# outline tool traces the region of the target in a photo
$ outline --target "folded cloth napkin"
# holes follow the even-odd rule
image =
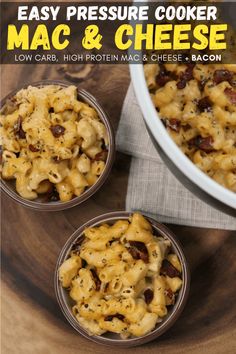
[[[138,210],[154,217],[161,222],[211,228],[236,230],[236,218],[227,215],[211,207],[199,199],[183,186],[167,168],[161,159],[152,143],[147,131],[143,120],[141,111],[137,102],[132,85],[130,85],[124,103],[118,129],[116,138],[118,151],[128,154],[132,156],[126,200],[126,210]]]

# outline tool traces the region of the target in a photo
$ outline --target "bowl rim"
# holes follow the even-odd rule
[[[191,181],[207,194],[218,200],[226,205],[236,209],[236,194],[219,184],[203,172],[190,160],[183,153],[179,147],[175,143],[169,135],[161,122],[159,115],[153,104],[147,87],[143,68],[143,64],[129,64],[130,69],[131,79],[138,102],[140,106],[145,121],[149,129],[160,146],[165,153],[175,166]]]
[[[54,279],[54,288],[57,301],[62,312],[69,323],[77,332],[86,338],[94,342],[108,346],[131,347],[137,346],[154,340],[168,330],[175,322],[179,317],[185,306],[188,298],[190,287],[190,272],[188,263],[181,244],[176,235],[164,225],[158,222],[154,219],[147,216],[143,213],[142,214],[151,224],[154,230],[155,230],[162,236],[171,241],[174,251],[178,256],[181,262],[182,268],[182,275],[183,283],[179,293],[178,298],[169,316],[164,319],[156,329],[142,337],[127,339],[113,339],[95,335],[89,335],[73,316],[71,309],[67,303],[66,305],[65,297],[66,290],[62,288],[58,275],[59,267],[68,256],[72,247],[73,243],[79,239],[83,240],[83,232],[86,227],[97,226],[104,222],[113,223],[118,220],[127,220],[135,212],[123,211],[116,211],[99,215],[93,218],[78,228],[68,239],[60,251],[55,268]]]
[[[65,202],[58,201],[54,202],[44,202],[28,200],[22,197],[8,185],[8,181],[6,181],[1,178],[0,182],[0,186],[3,191],[10,197],[15,201],[28,208],[40,211],[58,211],[65,210],[80,204],[84,202],[100,189],[108,177],[110,173],[114,161],[115,155],[115,137],[114,132],[109,116],[94,96],[87,91],[83,89],[81,89],[76,85],[65,80],[39,80],[41,81],[32,82],[22,85],[12,91],[7,95],[0,101],[0,108],[2,108],[6,101],[13,96],[19,91],[28,87],[29,86],[34,86],[38,87],[50,85],[58,85],[62,87],[67,87],[72,85],[76,86],[78,95],[83,102],[88,103],[91,107],[95,108],[98,113],[100,119],[104,123],[108,133],[109,141],[108,150],[108,154],[106,162],[104,171],[99,177],[95,184],[90,187],[83,193],[79,197],[75,197],[69,201]]]

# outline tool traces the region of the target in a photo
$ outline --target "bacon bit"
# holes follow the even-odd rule
[[[105,321],[111,321],[114,319],[112,318],[117,318],[122,321],[123,319],[124,321],[125,316],[124,316],[121,314],[118,313],[114,315],[109,315],[104,318]]]
[[[130,254],[131,254],[133,258],[137,260],[138,259],[140,259],[140,256],[138,250],[133,247],[128,247],[128,250]]]
[[[161,270],[160,268],[160,272],[162,275],[166,275],[170,277],[171,278],[176,277],[180,277],[181,275],[179,271],[166,259],[164,259],[162,263]]]
[[[59,125],[53,125],[55,126],[51,126],[50,129],[54,137],[58,138],[59,137],[64,134],[65,130],[65,128],[63,126]]]
[[[234,90],[230,88],[226,88],[224,91],[224,92],[230,100],[233,105],[236,105],[236,91],[234,91]]]
[[[189,63],[188,65],[187,63],[187,68],[184,73],[183,76],[184,79],[188,81],[191,81],[189,80],[193,79],[193,70],[195,66],[195,63]]]
[[[93,279],[95,283],[96,289],[96,291],[99,291],[101,286],[101,282],[95,270],[94,269],[90,269],[91,273],[92,273]]]
[[[37,152],[40,150],[38,148],[31,144],[29,146],[29,150],[32,152]]]
[[[100,160],[105,162],[107,160],[108,152],[107,150],[104,150],[100,152],[95,155],[94,159],[95,161],[99,161]]]
[[[156,83],[161,87],[162,87],[168,82],[172,80],[176,80],[177,79],[177,75],[173,72],[169,71],[168,72],[162,63],[159,63],[160,70],[159,73],[156,77]]]
[[[186,87],[187,82],[193,79],[193,69],[195,65],[194,63],[190,63],[189,65],[188,63],[186,70],[180,75],[180,79],[177,84],[177,87],[178,89],[182,89]]]
[[[56,201],[60,200],[59,194],[58,193],[55,187],[51,190],[52,191],[47,192],[46,197],[47,197],[47,201],[55,202]]]
[[[207,96],[203,98],[198,101],[197,106],[200,111],[201,112],[205,112],[203,111],[210,112],[212,108],[212,106],[211,102]]]
[[[144,296],[146,304],[150,304],[152,300],[154,295],[153,290],[152,290],[148,288],[148,290],[147,288],[144,292]]]
[[[167,73],[161,72],[156,76],[156,84],[157,82],[158,86],[163,87],[165,84],[171,80],[171,78]]]
[[[18,135],[20,139],[25,139],[26,137],[26,135],[23,129],[20,128]]]
[[[135,241],[129,241],[131,247],[128,248],[128,250],[134,259],[140,259],[144,261],[146,263],[148,263],[149,259],[148,251],[144,243],[143,242]]]
[[[169,127],[172,130],[176,132],[179,132],[181,127],[181,122],[177,119],[169,119],[171,120],[166,120],[166,124],[168,128]]]
[[[184,89],[186,86],[186,81],[181,79],[182,80],[178,81],[177,85],[176,85],[178,89]]]
[[[182,129],[186,132],[187,131],[190,129],[191,129],[191,125],[189,124],[185,124],[187,125],[182,125]]]
[[[162,87],[168,82],[172,79],[172,73],[166,70],[166,69],[163,64],[160,63],[159,66],[160,70],[157,76],[156,77],[156,83],[161,87]]]
[[[230,84],[233,78],[233,73],[227,70],[217,70],[214,72],[213,79],[213,80],[216,85],[224,81],[228,81]]]
[[[186,69],[183,73],[182,72],[180,76],[180,80],[177,84],[177,88],[179,88],[180,89],[185,87],[187,82],[193,79],[193,69],[195,65],[196,64],[188,64]]]
[[[175,302],[175,296],[172,290],[170,288],[165,290],[165,294],[170,300],[170,301],[169,305],[173,305]]]
[[[129,241],[130,245],[135,247],[141,251],[143,252],[147,252],[147,250],[146,246],[143,242],[139,241]]]
[[[15,135],[16,135],[21,139],[25,139],[26,135],[23,129],[22,128],[22,123],[23,119],[22,116],[19,115],[19,116],[15,124],[14,125],[14,131]]]
[[[200,135],[193,138],[188,141],[188,145],[191,147],[197,147],[197,148],[206,152],[210,152],[214,151],[214,149],[212,145],[213,143],[213,138],[210,136],[206,137],[206,138],[200,136]]]

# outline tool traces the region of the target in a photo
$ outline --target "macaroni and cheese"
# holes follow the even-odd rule
[[[132,336],[137,337],[145,335],[153,330],[157,324],[167,315],[169,306],[174,305],[177,294],[182,285],[182,270],[180,262],[176,254],[171,251],[171,245],[170,241],[154,234],[150,224],[140,213],[134,213],[129,220],[119,220],[112,225],[104,224],[97,227],[92,227],[84,229],[84,240],[80,243],[75,243],[68,258],[60,266],[58,274],[62,287],[66,288],[74,303],[72,310],[75,317],[81,326],[91,335],[101,335],[108,331],[120,334],[122,339]]]
[[[221,65],[183,64],[145,64],[144,69],[147,84],[154,104],[167,130],[176,143],[189,158],[203,171],[223,186],[235,192],[236,192],[236,64]]]
[[[107,156],[107,150],[109,142],[106,127],[99,118],[97,111],[86,103],[79,101],[77,95],[77,88],[74,86],[62,87],[58,85],[49,85],[42,87],[29,87],[21,90],[3,106],[0,117],[2,142],[2,179],[16,179],[16,190],[21,197],[31,200],[37,199],[38,195],[46,193],[48,200],[59,200],[65,202],[70,200],[75,196],[80,196],[86,189],[95,184],[104,169]]]

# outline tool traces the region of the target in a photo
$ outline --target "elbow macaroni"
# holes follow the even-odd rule
[[[45,191],[49,196],[53,193],[54,197],[63,201],[68,201],[75,196],[80,196],[86,189],[93,185],[104,171],[108,144],[108,134],[105,126],[100,120],[96,110],[85,103],[78,100],[76,86],[70,86],[65,88],[55,85],[50,85],[43,87],[30,87],[21,90],[9,101],[2,108],[0,117],[3,155],[2,179],[16,179],[16,191],[24,198],[32,200],[37,199],[42,183]]]
[[[91,227],[84,230],[84,239],[79,249],[73,247],[70,256],[60,266],[58,275],[63,287],[67,289],[75,304],[72,309],[73,314],[84,329],[91,335],[100,335],[106,332],[112,332],[120,334],[123,339],[132,336],[142,336],[152,331],[167,313],[169,305],[173,305],[178,292],[182,284],[181,274],[182,270],[180,262],[176,254],[170,252],[171,248],[170,242],[162,237],[155,236],[149,222],[140,214],[134,213],[129,220],[120,220],[111,225],[103,224],[96,227]],[[171,268],[171,272],[168,272],[168,264]]]

